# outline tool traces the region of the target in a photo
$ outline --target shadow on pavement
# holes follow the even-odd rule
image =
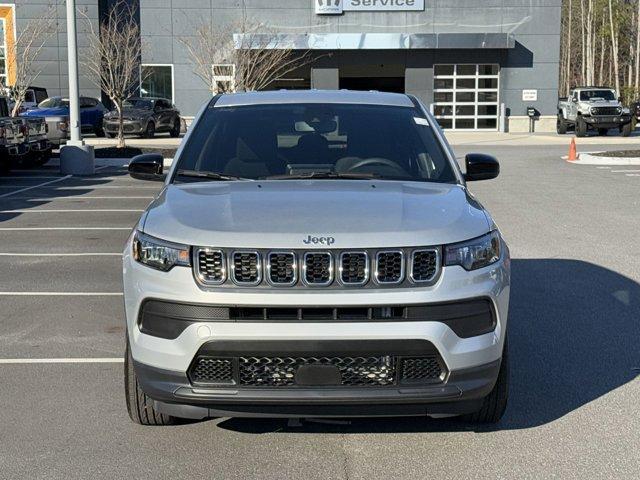
[[[510,402],[506,413],[499,425],[481,427],[454,420],[423,420],[415,418],[353,419],[347,424],[330,424],[303,421],[302,426],[289,427],[286,420],[229,419],[218,422],[219,428],[253,434],[273,432],[318,433],[373,433],[451,431],[487,431],[532,428],[552,422],[633,380],[640,372],[640,285],[633,280],[608,269],[583,261],[559,259],[514,259],[512,263],[512,279],[509,333],[511,364]]]

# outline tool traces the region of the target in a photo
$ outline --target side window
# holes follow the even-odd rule
[[[24,102],[33,103],[35,102],[35,95],[33,91],[32,90],[28,90],[25,92],[24,101]]]
[[[47,97],[46,91],[40,90],[36,90],[35,93],[36,98],[36,102],[39,103],[45,100]]]

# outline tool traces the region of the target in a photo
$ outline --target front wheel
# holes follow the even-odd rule
[[[587,133],[587,124],[582,117],[578,116],[576,120],[576,126],[575,128],[577,137],[585,137]]]
[[[496,383],[490,394],[484,398],[481,409],[476,412],[462,416],[462,420],[474,423],[496,423],[500,421],[506,409],[508,401],[509,385],[509,360],[507,339],[505,339],[501,363]]]
[[[146,127],[145,131],[143,135],[144,138],[150,139],[154,138],[155,134],[155,125],[153,122],[149,122]]]
[[[620,127],[621,136],[626,137],[630,136],[630,135],[632,131],[632,123],[630,122]]]
[[[133,422],[141,425],[156,426],[172,425],[178,422],[175,417],[157,412],[153,406],[153,402],[141,389],[133,366],[133,362],[127,337],[125,354],[124,373],[125,393],[127,409],[130,417]]]
[[[179,136],[180,134],[181,127],[181,123],[179,117],[174,120],[173,126],[170,131],[170,136],[175,138]]]
[[[567,125],[564,119],[565,118],[560,115],[562,114],[558,114],[557,121],[557,133],[560,134],[566,134],[567,132]]]

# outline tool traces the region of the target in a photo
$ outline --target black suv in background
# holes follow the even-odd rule
[[[142,98],[134,97],[126,101],[123,106],[123,130],[125,134],[138,135],[145,138],[153,138],[156,133],[167,132],[173,137],[178,137],[181,129],[180,113],[170,101],[164,98],[146,97]],[[118,115],[115,109],[104,116],[103,125],[104,130],[109,137],[117,136],[118,129]]]

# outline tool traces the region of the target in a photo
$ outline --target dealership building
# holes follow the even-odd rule
[[[141,87],[142,94],[169,97],[186,117],[192,116],[211,95],[210,88],[197,76],[184,46],[199,25],[206,24],[221,30],[239,22],[244,14],[263,25],[263,33],[284,40],[287,47],[316,52],[319,58],[305,67],[275,82],[271,88],[299,88],[381,90],[414,94],[428,104],[444,128],[460,130],[493,130],[526,131],[529,127],[528,109],[536,109],[538,131],[554,129],[558,92],[561,0],[128,0],[139,9],[141,40],[144,46],[142,65],[148,75]],[[47,49],[46,67],[38,82],[53,94],[64,94],[66,87],[66,39],[64,31],[64,8],[64,4],[57,9],[61,19],[56,43]],[[5,4],[5,19],[13,15],[18,28],[24,19],[47,7],[47,0],[21,0]],[[97,20],[114,0],[77,0],[85,18]],[[84,72],[81,81],[82,93],[97,95],[97,90]],[[83,25],[79,25],[79,45],[83,46],[82,33]],[[4,36],[15,34],[5,27]],[[284,43],[280,40],[272,44],[281,47]]]

